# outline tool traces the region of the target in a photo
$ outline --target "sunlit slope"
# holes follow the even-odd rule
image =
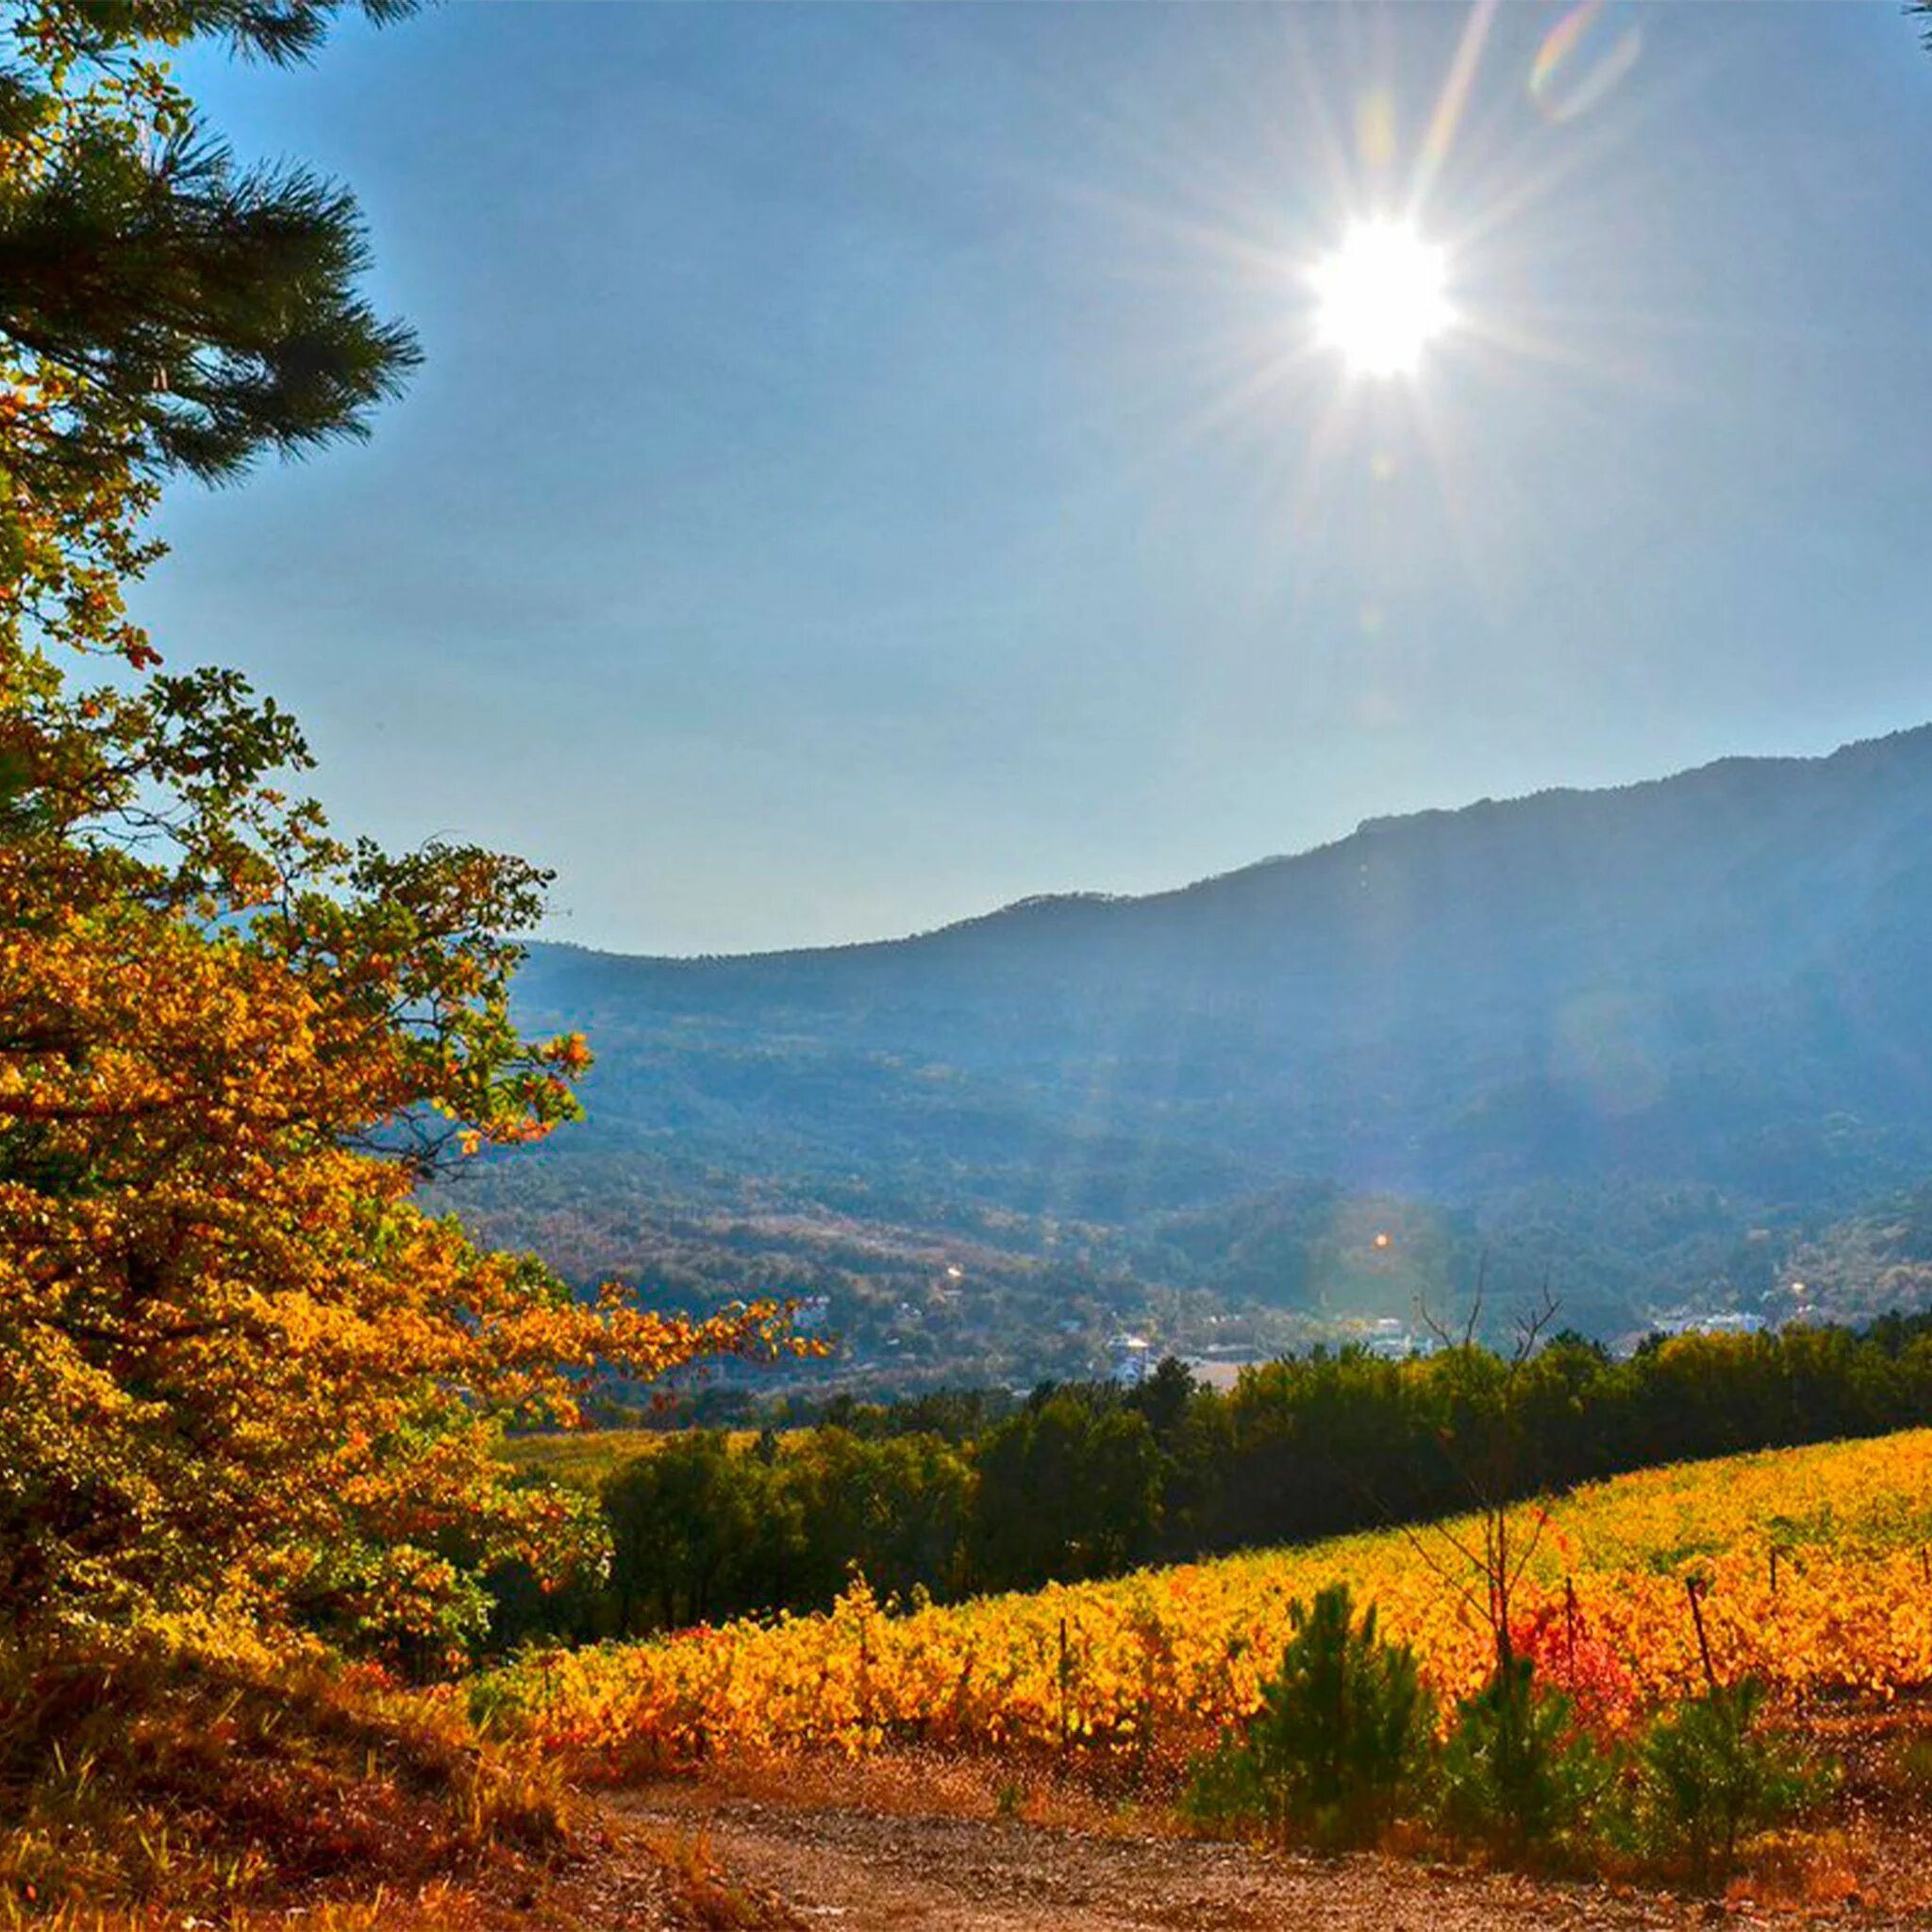
[[[883,1607],[859,1585],[830,1613],[698,1630],[642,1644],[526,1657],[495,1682],[552,1742],[625,1752],[642,1746],[675,1753],[820,1743],[859,1750],[901,1736],[977,1746],[1083,1744],[1136,1750],[1183,1742],[1250,1708],[1288,1634],[1290,1603],[1338,1578],[1381,1606],[1386,1627],[1418,1644],[1431,1683],[1447,1698],[1476,1687],[1488,1657],[1468,1524],[1389,1532],[942,1607]],[[1722,1677],[1756,1671],[1788,1692],[1844,1686],[1888,1694],[1932,1679],[1932,1429],[1873,1441],[1747,1456],[1620,1477],[1514,1517],[1518,1536],[1538,1538],[1512,1623],[1547,1676],[1569,1683],[1610,1723],[1646,1701],[1694,1687],[1703,1674],[1685,1584],[1698,1579],[1712,1662]]]

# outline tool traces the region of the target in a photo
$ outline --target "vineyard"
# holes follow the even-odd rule
[[[762,1748],[831,1747],[852,1754],[908,1739],[967,1748],[1171,1759],[1253,1709],[1288,1634],[1290,1603],[1341,1578],[1381,1606],[1386,1629],[1416,1645],[1430,1683],[1445,1703],[1478,1688],[1491,1665],[1482,1580],[1462,1524],[1393,1531],[947,1607],[880,1602],[859,1579],[829,1613],[700,1628],[641,1644],[527,1653],[485,1683],[483,1698],[554,1746],[611,1766]],[[1887,1697],[1932,1678],[1932,1429],[1890,1438],[1666,1468],[1588,1487],[1544,1509],[1525,1507],[1515,1528],[1536,1547],[1511,1618],[1520,1646],[1599,1724],[1615,1730],[1649,1704],[1698,1689],[1706,1670],[1692,1599],[1713,1672],[1722,1681],[1755,1673],[1782,1694],[1849,1689]]]

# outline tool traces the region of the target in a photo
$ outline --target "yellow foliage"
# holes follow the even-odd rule
[[[899,1614],[858,1583],[828,1614],[737,1623],[627,1646],[529,1656],[495,1677],[490,1688],[551,1744],[610,1758],[829,1744],[855,1753],[904,1736],[995,1750],[1074,1743],[1112,1752],[1190,1741],[1252,1712],[1289,1635],[1289,1605],[1339,1579],[1379,1607],[1384,1630],[1417,1646],[1428,1680],[1445,1703],[1477,1689],[1492,1667],[1491,1637],[1477,1611],[1481,1578],[1435,1530],[1394,1531]],[[1585,1488],[1550,1507],[1520,1607],[1523,1616],[1567,1611],[1566,1585],[1574,1591],[1574,1627],[1591,1654],[1612,1657],[1640,1703],[1677,1696],[1700,1688],[1702,1668],[1684,1582],[1697,1578],[1715,1667],[1724,1678],[1754,1672],[1786,1693],[1848,1686],[1883,1695],[1932,1682],[1932,1582],[1924,1572],[1932,1533],[1932,1429],[1885,1439],[1666,1468]],[[1528,1506],[1519,1529],[1529,1535],[1540,1509]]]
[[[170,674],[125,608],[124,588],[158,553],[140,529],[156,493],[141,425],[84,374],[0,341],[0,1612],[12,1625],[133,1624],[194,1613],[448,1643],[481,1617],[480,1571],[517,1557],[548,1577],[600,1552],[601,1531],[587,1499],[514,1473],[501,1451],[502,1420],[572,1422],[585,1374],[603,1366],[646,1380],[695,1354],[774,1345],[777,1312],[767,1305],[696,1323],[653,1315],[614,1295],[586,1306],[532,1260],[482,1253],[410,1197],[442,1158],[531,1141],[577,1111],[571,1085],[590,1061],[580,1035],[525,1041],[509,1018],[508,985],[548,877],[517,859],[440,843],[399,858],[333,839],[318,808],[283,789],[309,758],[292,721],[229,671]],[[60,5],[14,9],[10,53],[37,69],[42,108],[0,138],[0,192],[17,193],[96,138],[138,158],[188,125],[189,103],[137,44],[161,19]],[[71,680],[105,662],[112,681],[75,690]]]

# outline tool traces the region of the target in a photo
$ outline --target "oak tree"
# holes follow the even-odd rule
[[[538,1138],[576,1110],[572,1084],[590,1058],[580,1036],[525,1040],[508,1005],[519,934],[539,915],[545,874],[518,860],[447,843],[398,858],[336,839],[318,807],[286,789],[309,759],[293,721],[232,671],[168,671],[123,596],[156,553],[142,521],[170,470],[227,475],[254,455],[358,433],[414,355],[405,332],[374,320],[355,291],[362,242],[351,203],[301,172],[241,173],[206,136],[158,57],[158,44],[208,32],[276,59],[308,52],[329,8],[189,0],[15,6],[0,85],[0,1607],[12,1623],[241,1618],[270,1626],[299,1619],[347,1637],[453,1641],[483,1614],[477,1576],[511,1557],[551,1575],[597,1552],[599,1530],[586,1500],[513,1478],[501,1452],[507,1419],[571,1419],[585,1380],[603,1366],[647,1377],[704,1352],[777,1346],[777,1312],[766,1306],[694,1322],[646,1311],[613,1291],[587,1304],[533,1259],[486,1253],[413,1197],[437,1164]]]

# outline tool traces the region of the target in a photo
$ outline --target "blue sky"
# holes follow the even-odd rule
[[[305,719],[338,824],[404,845],[436,834],[479,838],[558,869],[553,937],[634,951],[739,950],[897,934],[1049,890],[1150,891],[1342,834],[1365,815],[1653,774],[1735,752],[1809,752],[1932,718],[1932,59],[1892,6],[1600,8],[1535,90],[1538,55],[1574,8],[1497,8],[1421,202],[1421,225],[1448,249],[1457,324],[1410,382],[1363,383],[1311,345],[1306,270],[1356,213],[1411,203],[1443,84],[1472,18],[1462,8],[458,5],[379,33],[353,25],[298,74],[188,63],[212,118],[245,156],[297,156],[350,182],[373,228],[378,304],[419,326],[428,362],[373,439],[210,494],[177,486],[162,518],[175,549],[138,602],[172,661],[239,664]]]

